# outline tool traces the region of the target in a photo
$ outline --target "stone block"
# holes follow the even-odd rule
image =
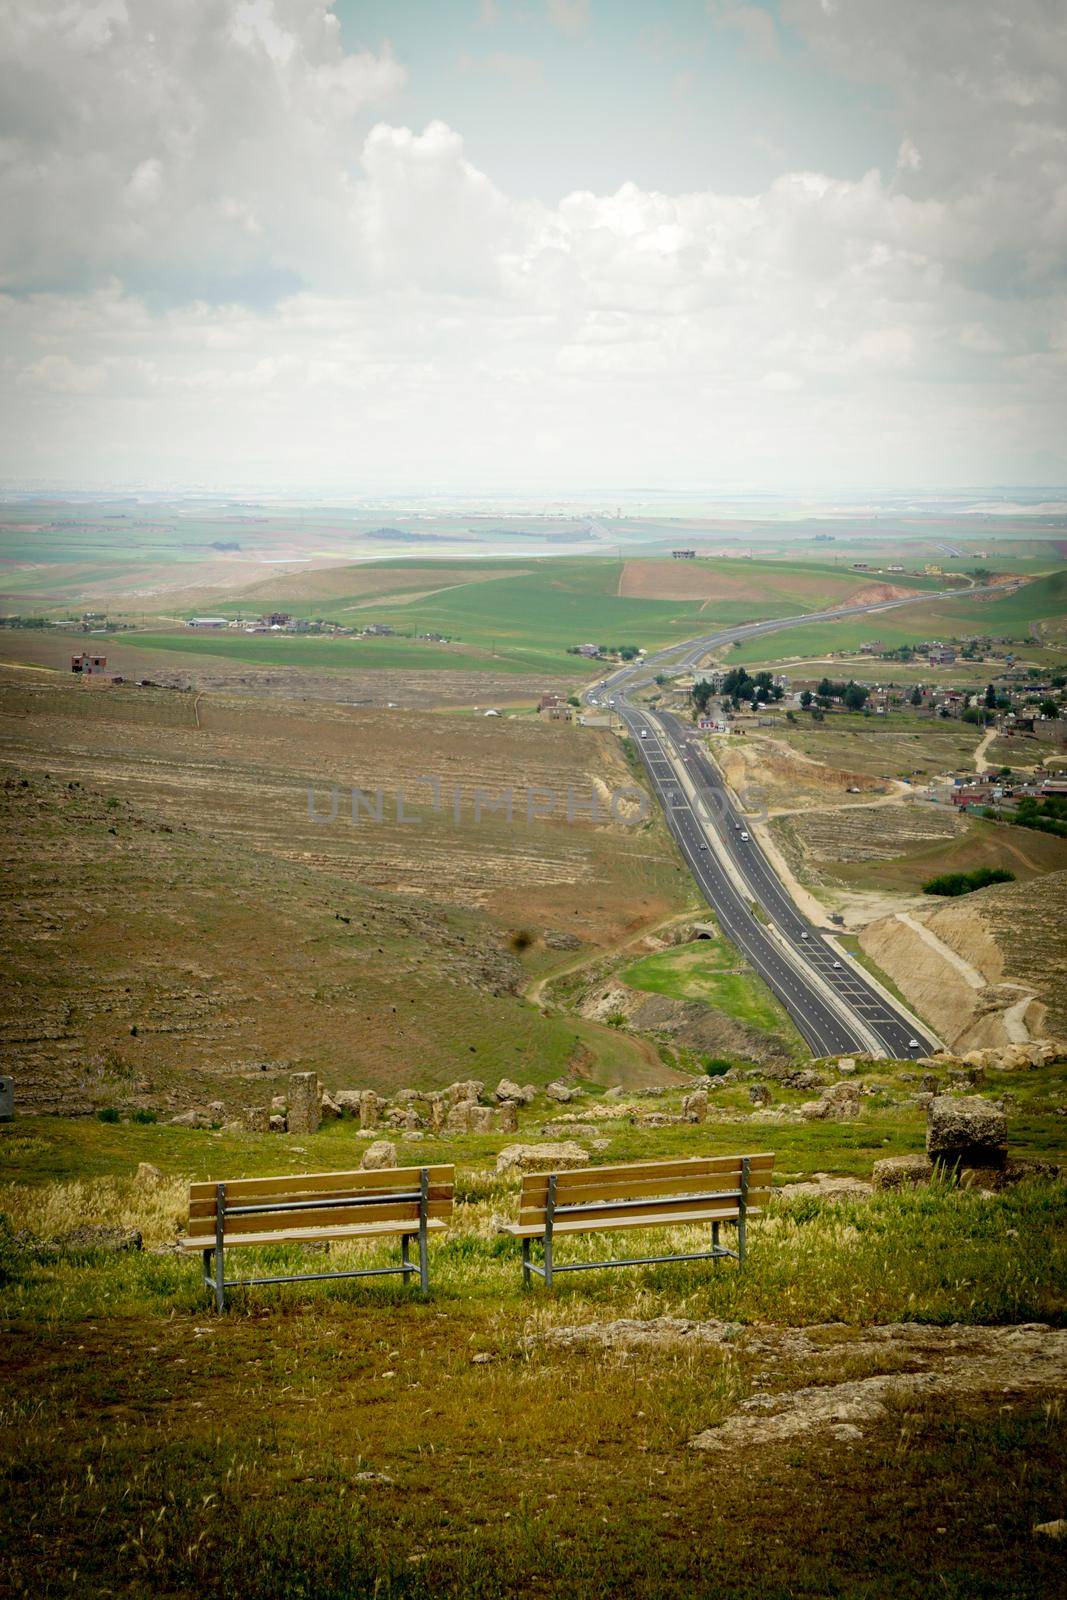
[[[505,1147],[498,1154],[496,1168],[497,1173],[518,1172],[537,1172],[574,1169],[586,1166],[589,1161],[588,1152],[574,1142],[535,1144],[522,1144]]]
[[[321,1120],[319,1079],[315,1072],[290,1073],[288,1088],[288,1105],[287,1120],[289,1133],[312,1134],[318,1130]]]
[[[990,1101],[978,1096],[941,1095],[934,1098],[929,1108],[926,1141],[927,1153],[932,1161],[954,1167],[1003,1169],[1007,1160],[1007,1120],[1004,1112]]]
[[[933,1174],[933,1166],[928,1157],[921,1154],[909,1154],[879,1159],[872,1166],[872,1183],[875,1190],[894,1190],[928,1182]]]
[[[386,1140],[377,1140],[368,1146],[363,1155],[361,1165],[364,1170],[374,1170],[392,1168],[398,1165],[396,1148],[394,1144]]]

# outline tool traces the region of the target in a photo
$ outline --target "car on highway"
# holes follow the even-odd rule
[[[908,1041],[908,1050],[921,1049],[920,1043],[917,1039],[913,1038]]]
[[[699,850],[706,851],[708,848],[707,842],[701,841],[698,846]]]
[[[807,932],[801,932],[800,937],[803,940],[808,940],[809,936]]]
[[[646,729],[642,729],[640,732],[640,736],[642,739],[647,738],[648,734]]]
[[[740,837],[742,842],[749,842],[749,835],[747,831],[742,831]]]
[[[841,969],[842,963],[838,960],[834,960],[832,964],[834,969]]]

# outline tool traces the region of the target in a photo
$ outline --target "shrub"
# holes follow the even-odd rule
[[[725,1058],[716,1058],[708,1057],[703,1060],[703,1069],[706,1075],[710,1077],[720,1076],[731,1070],[732,1065],[731,1061]]]
[[[100,1122],[110,1124],[117,1124],[120,1120],[119,1113],[117,1109],[113,1107],[105,1107],[97,1111],[97,1118]]]
[[[942,874],[923,884],[923,892],[927,894],[954,897],[969,893],[993,884],[1014,881],[1015,874],[1005,869],[982,867],[972,871]]]
[[[142,1125],[151,1125],[157,1122],[157,1113],[152,1110],[144,1108],[139,1108],[132,1113],[131,1122]]]

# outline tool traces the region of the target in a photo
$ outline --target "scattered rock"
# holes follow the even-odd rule
[[[395,1145],[386,1140],[376,1140],[366,1148],[363,1154],[361,1165],[364,1170],[374,1170],[397,1167],[398,1163]]]
[[[358,1117],[360,1113],[360,1104],[363,1091],[356,1089],[338,1089],[333,1092],[332,1098],[343,1116],[349,1116]]]
[[[690,1122],[700,1124],[706,1122],[708,1107],[708,1094],[706,1089],[700,1088],[683,1097],[681,1110],[684,1118]]]
[[[501,1103],[497,1112],[497,1125],[500,1131],[509,1132],[515,1132],[518,1128],[518,1107],[516,1101],[508,1100]]]
[[[212,1128],[212,1119],[204,1111],[192,1110],[175,1116],[171,1120],[171,1126],[185,1127],[204,1130]]]
[[[823,1100],[803,1102],[799,1108],[800,1116],[806,1121],[827,1119],[831,1113],[830,1102]]]
[[[872,1186],[869,1182],[851,1177],[833,1177],[818,1172],[809,1180],[784,1185],[773,1191],[775,1197],[787,1201],[810,1196],[833,1203],[867,1198],[872,1192]]]
[[[275,1112],[270,1114],[269,1123],[269,1131],[275,1133],[285,1133],[287,1129],[286,1117],[282,1114]]]
[[[268,1132],[270,1128],[270,1120],[271,1114],[267,1106],[259,1106],[245,1109],[245,1126],[249,1132]]]
[[[875,1162],[872,1169],[872,1183],[875,1190],[883,1191],[903,1188],[928,1182],[933,1175],[933,1167],[929,1157],[919,1154],[907,1154],[881,1159]]]
[[[368,1470],[364,1470],[354,1474],[353,1481],[358,1484],[365,1485],[375,1485],[385,1487],[395,1487],[397,1481],[387,1474]]]
[[[468,1101],[477,1102],[483,1091],[485,1086],[483,1082],[474,1079],[454,1082],[445,1089],[444,1094],[448,1103],[453,1105],[462,1101]]]
[[[546,1096],[556,1102],[562,1104],[569,1103],[574,1097],[574,1090],[562,1081],[555,1081],[546,1085],[545,1092]]]
[[[469,1107],[469,1127],[472,1132],[485,1133],[493,1131],[495,1111],[490,1107],[474,1104]]]
[[[425,1137],[425,1133],[421,1130],[407,1130],[401,1134],[402,1142],[409,1143],[422,1141]]]
[[[826,1081],[825,1077],[815,1069],[802,1069],[787,1074],[782,1080],[784,1086],[797,1091],[807,1091],[824,1088]]]
[[[474,1100],[461,1100],[451,1105],[447,1113],[446,1125],[448,1130],[454,1132],[469,1132],[472,1125],[472,1113],[479,1108]]]
[[[764,1107],[769,1105],[771,1099],[770,1090],[765,1084],[754,1083],[749,1086],[749,1098],[752,1105],[758,1107]]]
[[[1034,1536],[1045,1538],[1056,1541],[1067,1539],[1067,1519],[1062,1518],[1034,1525],[1032,1531]]]
[[[496,1173],[565,1170],[587,1166],[589,1159],[588,1152],[571,1140],[557,1143],[535,1144],[523,1144],[504,1147],[497,1155]]]
[[[320,1107],[322,1119],[335,1120],[340,1119],[342,1115],[342,1107],[328,1092],[324,1091],[321,1096]]]
[[[514,1103],[521,1102],[523,1098],[523,1091],[519,1085],[511,1080],[502,1078],[494,1092],[494,1097],[499,1104],[507,1102]]]
[[[1007,1160],[1007,1120],[1003,1111],[983,1097],[941,1095],[934,1098],[928,1112],[926,1147],[932,1161],[954,1167],[1003,1168]]]
[[[139,1162],[134,1181],[140,1185],[153,1186],[163,1180],[163,1173],[157,1166],[148,1162]]]
[[[837,1070],[840,1075],[853,1075],[856,1071],[856,1061],[852,1058],[842,1058],[837,1061]]]
[[[287,1111],[287,1098],[283,1095],[276,1095],[272,1097],[270,1108],[272,1114],[280,1114],[284,1116]]]

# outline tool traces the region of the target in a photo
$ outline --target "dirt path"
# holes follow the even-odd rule
[[[984,769],[984,757],[986,751],[997,736],[998,731],[995,726],[987,729],[975,749],[974,754],[974,764],[975,772],[980,774]]]
[[[675,1084],[687,1081],[686,1075],[666,1066],[651,1041],[635,1034],[623,1033],[593,1019],[573,1017],[574,1024],[585,1041],[604,1039],[615,1052],[624,1044],[630,1046],[640,1061],[636,1081],[623,1087],[635,1087],[647,1073],[647,1081],[656,1084]],[[583,968],[620,954],[661,930],[694,919],[699,913],[691,912],[672,914],[610,945],[586,952],[523,985],[521,992],[531,1003],[540,1006],[544,1003],[544,991],[549,984]]]

